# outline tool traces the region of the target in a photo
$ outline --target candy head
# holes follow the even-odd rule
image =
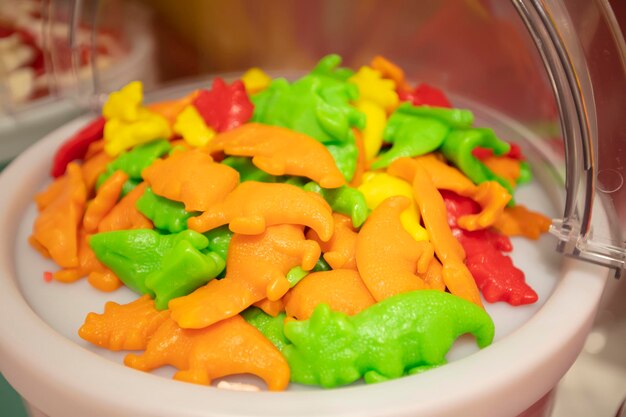
[[[285,326],[285,336],[294,344],[286,346],[283,352],[292,370],[291,380],[296,382],[320,385],[327,388],[347,384],[355,381],[361,377],[356,365],[359,354],[355,349],[356,330],[345,314],[331,311],[330,307],[324,303],[317,307],[309,320],[305,321],[290,321]]]

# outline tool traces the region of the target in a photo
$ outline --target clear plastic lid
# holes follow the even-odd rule
[[[626,106],[626,45],[607,0],[441,0],[437,1],[329,0],[310,2],[279,0],[188,1],[159,0],[138,2],[106,0],[96,1],[41,1],[47,62],[55,80],[51,88],[56,94],[73,96],[86,106],[97,108],[112,86],[123,84],[130,70],[151,69],[152,78],[143,78],[147,90],[159,90],[171,85],[210,78],[212,74],[237,73],[255,65],[275,74],[292,74],[304,71],[328,52],[342,55],[345,64],[356,68],[370,61],[374,55],[384,55],[401,66],[413,82],[426,81],[447,91],[457,102],[496,113],[536,138],[520,144],[528,154],[546,161],[546,172],[563,188],[563,217],[553,221],[551,231],[558,239],[558,251],[613,268],[619,277],[626,263],[626,185],[626,142],[620,116]],[[106,38],[131,41],[124,46],[140,54],[152,44],[137,42],[144,37],[154,41],[154,61],[131,61],[132,53],[113,65],[102,45]],[[57,38],[59,23],[68,29],[61,41]]]

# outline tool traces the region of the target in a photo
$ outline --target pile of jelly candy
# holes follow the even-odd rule
[[[322,58],[310,73],[294,81],[271,77],[255,67],[230,84],[217,77],[208,89],[200,89],[176,100],[144,105],[141,83],[134,82],[111,94],[98,117],[58,148],[52,167],[53,182],[35,198],[39,212],[30,239],[31,245],[61,268],[45,275],[48,279],[69,283],[85,277],[99,291],[114,291],[123,284],[139,295],[131,304],[107,303],[102,314],[90,313],[78,333],[84,339],[105,349],[139,351],[125,356],[124,364],[145,372],[168,364],[178,369],[174,379],[201,384],[232,374],[252,374],[261,378],[270,390],[284,390],[290,382],[334,387],[360,380],[379,382],[446,364],[446,354],[460,334],[471,333],[481,349],[493,342],[494,326],[482,303],[505,302],[515,306],[536,302],[537,296],[507,255],[512,249],[509,236],[539,237],[548,227],[549,219],[514,202],[515,187],[530,180],[530,170],[519,148],[498,138],[491,129],[473,126],[473,113],[453,107],[441,91],[424,83],[411,88],[400,68],[381,56],[356,71],[342,67],[339,55]]]

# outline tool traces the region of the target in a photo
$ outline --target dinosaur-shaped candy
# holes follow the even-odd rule
[[[482,348],[490,344],[494,336],[494,324],[488,314],[481,308],[465,300],[445,292],[430,290],[408,292],[388,298],[351,317],[339,312],[333,312],[326,304],[320,304],[308,321],[291,321],[285,324],[285,335],[292,344],[286,346],[282,351],[291,369],[291,380],[298,383],[317,385],[328,388],[351,383],[364,376],[366,382],[378,382],[447,363],[446,354],[460,335],[470,333],[475,336],[478,346]]]
[[[284,296],[285,310],[288,316],[301,320],[308,319],[318,304],[325,303],[334,311],[338,311],[349,315],[353,315],[376,303],[356,270],[344,269],[336,269],[329,271],[314,272],[308,275]]]
[[[509,192],[496,181],[487,181],[476,185],[465,176],[457,169],[449,165],[433,154],[429,154],[412,159],[402,158],[395,160],[388,168],[388,174],[400,177],[409,182],[413,181],[418,163],[427,172],[429,177],[437,189],[449,190],[463,196],[471,198],[483,207],[479,213],[465,215],[459,219],[459,226],[467,230],[474,230],[483,229],[493,225],[500,216],[511,198]]]
[[[128,354],[123,362],[128,366],[145,372],[166,365],[171,365],[179,369],[173,379],[199,384],[208,385],[214,379],[233,374],[253,374],[263,379],[271,391],[284,390],[289,382],[290,371],[287,362],[275,346],[254,327],[246,322],[241,316],[237,315],[205,328],[197,330],[182,329],[171,318],[161,324],[148,343],[146,351],[142,355]]]
[[[204,232],[225,224],[229,224],[229,229],[236,233],[245,234],[258,234],[263,232],[267,226],[283,224],[297,224],[307,226],[315,230],[323,241],[327,241],[332,235],[333,229],[332,210],[323,198],[315,193],[305,191],[293,185],[280,183],[264,183],[253,181],[247,181],[242,183],[223,200],[215,204],[199,216],[188,220],[189,229]]]
[[[156,296],[156,305],[158,309],[165,309],[170,299],[186,295],[215,277],[224,269],[224,260],[214,252],[203,253],[209,244],[208,238],[197,232],[186,230],[176,234],[164,235],[148,229],[122,230],[96,234],[91,237],[89,242],[98,259],[117,274],[117,275],[128,287],[141,294],[148,294]]]
[[[200,213],[186,211],[182,203],[159,196],[152,192],[151,188],[148,187],[140,198],[136,201],[136,207],[139,211],[153,222],[156,228],[163,230],[169,233],[177,233],[187,229],[187,219]]]
[[[415,241],[404,229],[400,220],[400,215],[410,204],[410,200],[403,196],[395,196],[384,200],[372,213],[357,236],[356,247],[356,262],[358,269],[365,284],[377,301],[383,300],[391,296],[407,291],[430,288],[431,284],[424,281],[418,274],[425,274],[434,255],[432,245],[427,241]]]
[[[307,238],[314,240],[318,242],[323,253],[324,260],[334,269],[351,269],[356,270],[356,260],[355,256],[357,233],[352,225],[352,221],[347,217],[341,214],[333,213],[334,223],[334,232],[332,238],[327,242],[321,241],[313,229],[307,232]]]
[[[337,166],[347,181],[351,180],[355,172],[358,152],[352,127],[362,129],[365,125],[365,116],[349,104],[352,100],[357,99],[359,94],[356,85],[346,82],[353,72],[338,67],[342,59],[336,55],[330,55],[321,59],[317,66],[307,75],[291,84],[283,78],[274,79],[268,88],[252,97],[255,106],[253,120],[265,124],[285,127],[312,137],[325,145],[333,157]]]
[[[386,167],[397,158],[421,155],[434,151],[440,147],[453,128],[469,128],[473,121],[473,115],[468,110],[424,107],[417,107],[407,103],[403,103],[395,111],[388,120],[384,133],[384,139],[393,144],[391,148],[372,163],[371,168],[376,169]]]
[[[211,156],[199,150],[195,149],[187,151],[182,150],[174,152],[171,156],[163,160],[157,160],[142,172],[142,176],[150,185],[154,194],[173,200],[183,202],[187,211],[203,211],[208,209],[213,205],[221,200],[236,187],[239,181],[239,175],[237,171],[225,165],[214,162]]]
[[[257,123],[248,123],[228,132],[220,134],[213,139],[208,146],[209,152],[223,151],[228,155],[252,157],[252,161],[258,168],[272,175],[291,175],[307,177],[317,182],[324,188],[335,188],[345,184],[345,180],[338,169],[332,156],[323,144],[309,136],[281,127],[264,125]]]
[[[59,266],[66,268],[76,267],[79,263],[78,254],[78,231],[85,210],[87,194],[80,167],[75,162],[70,162],[67,167],[67,171],[64,176],[57,179],[38,201],[40,213],[35,221],[29,243],[47,257],[51,257]]]
[[[169,305],[173,319],[183,328],[201,328],[237,314],[254,303],[268,297],[271,302],[279,299],[291,288],[286,276],[289,270],[299,265],[305,270],[312,270],[320,255],[320,247],[315,241],[305,240],[302,226],[286,224],[268,227],[264,233],[257,235],[243,235],[235,233],[231,238],[226,263],[227,273],[225,278],[211,282],[187,296],[172,300]]]
[[[142,350],[146,348],[151,337],[164,322],[169,319],[169,311],[159,311],[155,308],[153,300],[147,295],[143,296],[130,303],[121,305],[114,302],[106,302],[103,314],[89,313],[78,332],[80,337],[93,344],[113,351],[126,350]]]

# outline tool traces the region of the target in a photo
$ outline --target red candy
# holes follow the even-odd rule
[[[503,156],[520,161],[523,161],[525,158],[522,153],[521,149],[518,144],[513,143],[509,143],[510,145],[510,149],[508,153]],[[472,152],[473,156],[480,160],[484,160],[494,155],[492,149],[485,148],[479,147],[475,147]]]
[[[463,215],[479,213],[480,207],[473,200],[442,189],[441,193],[444,199],[448,213],[449,223],[454,235],[459,241],[466,253],[466,265],[473,276],[479,289],[487,301],[491,303],[499,301],[503,301],[515,306],[534,303],[538,298],[536,292],[526,284],[523,272],[514,266],[510,257],[506,256],[501,252],[509,252],[513,249],[509,238],[490,229],[469,232],[457,226],[457,219]]]
[[[452,106],[444,93],[440,90],[425,83],[421,83],[412,91],[398,91],[398,96],[401,101],[408,101],[416,106],[425,105],[439,107],[451,108]]]
[[[206,123],[214,129],[219,132],[230,130],[246,122],[252,117],[254,106],[249,99],[244,86],[241,80],[237,80],[229,86],[220,78],[215,78],[213,82],[211,90],[201,90],[193,102],[193,104]]]
[[[104,117],[99,117],[71,137],[59,148],[54,156],[51,171],[51,176],[56,178],[64,174],[67,166],[71,162],[75,160],[84,158],[90,144],[102,138],[105,122]]]

